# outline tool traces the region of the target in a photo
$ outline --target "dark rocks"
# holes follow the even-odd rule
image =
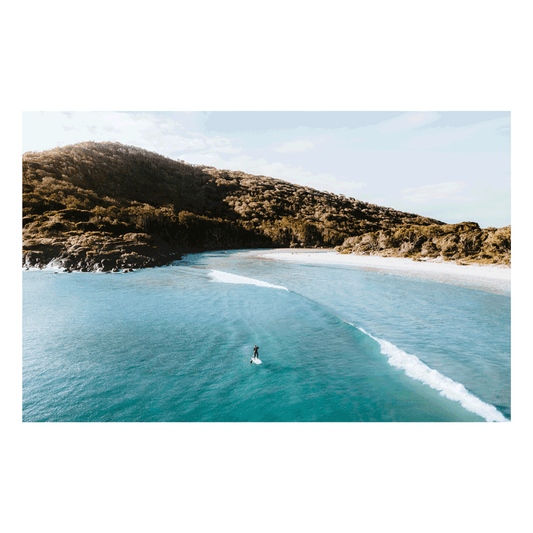
[[[60,252],[55,254],[50,250],[28,250],[23,252],[23,268],[44,268],[52,263],[67,272],[117,272],[121,271],[130,272],[136,269],[147,268],[169,264],[182,256],[180,253],[172,250],[160,251],[155,247],[149,247],[144,251],[150,251],[153,255],[141,254],[131,248],[139,248],[134,239],[126,244],[121,240],[115,241],[104,239],[97,242],[92,242],[93,247],[79,245],[71,246],[66,250],[66,244]]]
[[[102,259],[101,263],[101,268],[104,272],[108,272],[113,270],[113,268],[116,268],[116,263],[114,260],[110,259]],[[97,268],[98,264],[98,263],[94,264]]]

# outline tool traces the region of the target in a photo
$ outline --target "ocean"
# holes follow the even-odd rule
[[[23,271],[23,422],[501,422],[511,420],[510,286],[483,287],[453,280],[440,281],[350,265],[301,264],[268,258],[266,249],[189,254],[173,265],[124,273],[65,273],[52,269]],[[254,345],[258,346],[262,365],[250,364]]]

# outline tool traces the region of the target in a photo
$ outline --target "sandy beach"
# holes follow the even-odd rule
[[[509,292],[511,281],[511,268],[498,266],[482,265],[459,265],[454,262],[433,260],[423,261],[416,261],[406,258],[401,258],[347,254],[341,254],[334,251],[296,251],[292,249],[286,250],[277,250],[267,253],[262,253],[260,256],[271,259],[321,265],[338,265],[362,269],[380,271],[398,275],[428,279],[434,281],[470,286],[484,289]]]

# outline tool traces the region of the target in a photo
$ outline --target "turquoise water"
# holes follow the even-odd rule
[[[510,293],[477,289],[354,268],[297,264],[259,257],[257,252],[238,251],[189,255],[175,265],[123,274],[55,273],[51,270],[23,272],[23,421],[157,421],[162,422],[233,421],[495,421],[510,419]],[[262,365],[249,364],[254,344],[258,344]]]

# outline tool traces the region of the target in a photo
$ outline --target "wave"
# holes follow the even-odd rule
[[[60,262],[56,260],[51,260],[50,262],[44,265],[40,266],[31,266],[26,263],[22,266],[22,271],[35,272],[43,272],[64,273],[68,272],[66,268],[62,266]],[[109,271],[105,271],[101,268],[96,269],[88,271],[90,273],[96,273],[100,274],[103,273],[107,274],[124,273],[125,269],[119,269],[115,272]],[[80,273],[80,270],[72,270],[72,273]],[[131,271],[139,270],[135,268]]]
[[[235,284],[242,284],[255,285],[260,287],[264,287],[282,290],[289,291],[286,287],[274,285],[267,282],[255,279],[237,275],[215,270],[212,270],[208,275],[213,281],[217,282]]]
[[[421,361],[415,356],[405,352],[391,343],[382,339],[376,338],[358,326],[358,329],[378,342],[381,348],[381,352],[388,357],[388,361],[390,365],[404,370],[407,376],[420,381],[434,389],[439,391],[441,395],[447,398],[460,403],[465,409],[478,415],[484,418],[489,422],[508,422],[509,420],[493,406],[484,402],[472,394],[461,384],[441,374],[436,370],[430,368]]]
[[[461,404],[463,408],[480,416],[489,422],[505,422],[509,421],[497,408],[483,401],[468,391],[465,386],[445,376],[436,370],[429,367],[414,355],[407,353],[388,341],[375,337],[359,327],[339,317],[343,321],[358,329],[379,343],[381,349],[381,353],[387,356],[389,365],[403,370],[407,376],[422,382],[437,391],[444,397]],[[288,291],[287,287],[270,284],[268,282],[215,270],[211,270],[208,274],[212,281],[235,284],[246,284]]]

